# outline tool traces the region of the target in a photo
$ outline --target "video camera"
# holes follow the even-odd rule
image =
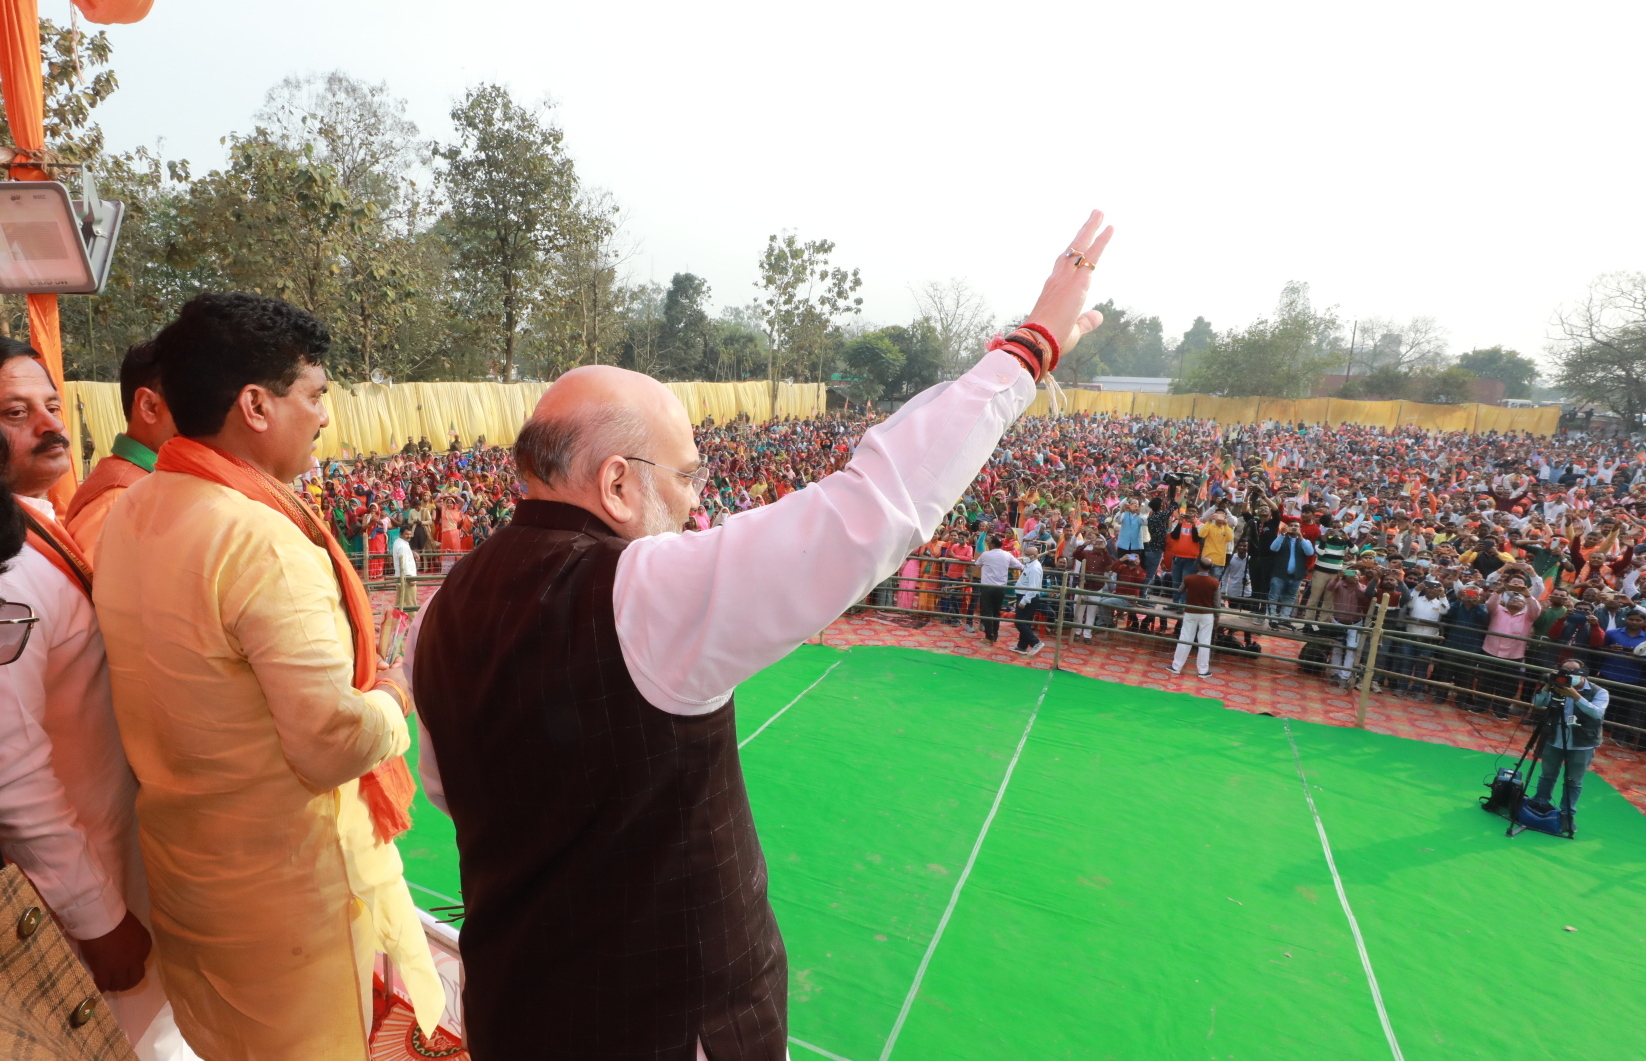
[[[1490,794],[1479,799],[1484,810],[1505,817],[1510,823],[1507,834],[1512,837],[1528,828],[1569,839],[1575,837],[1575,828],[1570,816],[1548,804],[1541,804],[1526,796],[1536,772],[1543,744],[1558,723],[1557,719],[1564,719],[1569,726],[1576,720],[1557,710],[1551,701],[1540,721],[1535,725],[1518,761],[1511,767],[1501,767],[1485,782]],[[1582,685],[1588,678],[1587,666],[1580,658],[1564,662],[1544,678],[1542,688],[1550,691]]]

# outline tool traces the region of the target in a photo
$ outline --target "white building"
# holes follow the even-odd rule
[[[1097,384],[1104,392],[1112,391],[1163,394],[1171,393],[1172,378],[1157,377],[1098,376],[1089,382]],[[1078,386],[1088,386],[1083,383]]]

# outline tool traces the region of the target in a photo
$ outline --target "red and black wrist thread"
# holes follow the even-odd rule
[[[1029,323],[1015,329],[1004,337],[997,335],[988,344],[988,350],[999,349],[1011,354],[1022,362],[1033,378],[1038,382],[1054,370],[1060,355],[1059,346],[1049,331],[1041,325]]]

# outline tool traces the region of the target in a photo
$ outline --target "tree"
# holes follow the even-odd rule
[[[768,379],[775,385],[779,361],[802,370],[815,363],[817,380],[825,378],[826,368],[823,364],[829,327],[839,318],[861,313],[862,298],[852,295],[862,285],[858,269],[848,272],[828,264],[836,245],[826,239],[800,242],[792,232],[782,236],[771,235],[760,262],[761,278],[757,285],[762,291],[762,321],[768,341]]]
[[[1646,408],[1646,273],[1613,273],[1596,278],[1582,301],[1559,315],[1561,339],[1554,351],[1556,368],[1555,379],[1576,401],[1604,406],[1634,425]]]
[[[1332,352],[1332,339],[1338,322],[1334,312],[1313,310],[1305,283],[1291,282],[1284,286],[1273,318],[1260,319],[1244,329],[1221,334],[1203,361],[1172,386],[1175,393],[1203,393],[1235,397],[1258,396],[1289,398],[1304,397],[1324,369],[1338,356]]]
[[[882,331],[861,336],[847,343],[843,351],[843,357],[854,378],[848,383],[848,393],[852,401],[862,403],[880,397],[886,390],[889,383],[900,375],[904,367],[905,358],[892,339]]]
[[[552,256],[565,249],[577,220],[578,184],[572,162],[563,151],[561,130],[544,119],[544,107],[523,107],[501,86],[489,84],[470,89],[450,113],[457,139],[436,148],[437,180],[449,206],[444,235],[453,248],[453,260],[470,313],[486,324],[494,350],[501,355],[500,374],[505,381],[515,379],[517,345],[521,331],[548,286]]]
[[[126,210],[107,285],[100,295],[60,299],[61,331],[66,376],[71,379],[114,380],[124,352],[131,344],[152,337],[190,296],[215,284],[216,274],[211,267],[188,263],[179,248],[185,237],[188,172],[187,162],[163,161],[143,147],[133,152],[99,158],[99,190],[107,197],[124,201]]]
[[[533,340],[539,346],[545,379],[578,364],[598,364],[612,361],[624,340],[624,306],[631,293],[624,288],[620,272],[634,251],[622,232],[620,208],[608,191],[593,191],[581,195],[566,223],[564,246],[550,260],[548,278],[535,317]]]
[[[184,265],[202,265],[228,286],[285,299],[324,320],[334,319],[341,293],[340,286],[346,244],[361,236],[376,214],[375,205],[354,201],[340,184],[335,169],[315,158],[312,144],[290,149],[261,127],[248,136],[229,136],[230,164],[191,183],[186,201],[178,256]]]
[[[275,140],[296,151],[306,144],[314,145],[314,158],[331,167],[339,184],[356,200],[376,202],[383,216],[393,216],[414,206],[415,188],[407,174],[421,160],[417,126],[407,116],[406,100],[392,96],[386,83],[371,84],[354,78],[339,70],[323,75],[289,76],[267,92],[263,109],[254,117],[258,125],[269,130]]]
[[[903,357],[903,366],[897,374],[886,381],[886,389],[889,393],[901,396],[909,396],[938,382],[942,377],[945,361],[945,353],[937,329],[929,319],[923,317],[906,326],[891,326],[874,333],[890,340]]]
[[[1171,351],[1174,378],[1181,378],[1189,368],[1197,366],[1214,344],[1216,339],[1215,330],[1204,317],[1197,316],[1189,329],[1184,332],[1181,338]]]
[[[1504,396],[1508,398],[1525,399],[1530,397],[1539,374],[1537,363],[1513,350],[1506,350],[1500,345],[1472,350],[1457,359],[1456,366],[1471,371],[1477,378],[1499,380],[1505,384]]]
[[[1354,400],[1399,400],[1411,397],[1411,374],[1392,366],[1382,366],[1364,374],[1346,379],[1333,396]]]
[[[661,327],[659,335],[659,368],[668,378],[690,380],[703,378],[709,370],[714,333],[708,311],[710,288],[704,280],[691,273],[676,273],[672,278],[663,302]]]
[[[768,359],[768,342],[762,327],[762,307],[758,301],[745,306],[725,307],[713,324],[716,337],[714,343],[715,356],[714,379],[719,380],[741,380],[753,377],[758,373],[759,366]]]
[[[1084,336],[1072,351],[1064,352],[1056,374],[1061,382],[1075,385],[1101,374],[1159,377],[1165,373],[1168,367],[1162,325],[1158,317],[1144,317],[1132,310],[1118,307],[1112,299],[1092,307],[1103,314],[1104,321],[1098,328]]]
[[[913,293],[919,315],[931,323],[941,359],[941,376],[957,377],[980,356],[988,337],[995,327],[995,319],[985,300],[962,279],[952,278],[946,282],[930,281]]]
[[[44,95],[44,132],[46,146],[66,162],[85,162],[96,158],[105,147],[101,128],[91,121],[91,111],[113,94],[119,83],[112,69],[99,69],[87,79],[87,71],[108,65],[113,51],[104,30],[88,37],[71,27],[59,27],[49,19],[38,20],[43,57],[42,72]],[[4,113],[0,110],[0,143],[15,143]]]
[[[1459,404],[1473,401],[1473,385],[1479,378],[1475,373],[1464,367],[1455,365],[1442,369],[1420,369],[1414,373],[1414,396],[1417,401],[1441,404]]]
[[[1343,359],[1346,374],[1352,378],[1357,370],[1365,373],[1384,366],[1405,372],[1423,365],[1439,367],[1445,356],[1447,334],[1434,317],[1418,316],[1403,322],[1381,317],[1367,317],[1355,322]]]
[[[619,366],[650,374],[656,372],[659,364],[660,337],[662,332],[665,289],[655,283],[645,283],[629,289],[622,310],[624,336],[620,353]]]

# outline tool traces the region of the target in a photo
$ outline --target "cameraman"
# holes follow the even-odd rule
[[[1568,829],[1581,791],[1583,777],[1600,742],[1601,728],[1609,698],[1608,690],[1590,683],[1585,665],[1578,659],[1564,661],[1552,677],[1551,684],[1534,695],[1533,704],[1546,708],[1545,722],[1551,730],[1543,746],[1541,759],[1543,773],[1538,783],[1535,800],[1546,805],[1552,792],[1557,772],[1565,771],[1561,809]]]

